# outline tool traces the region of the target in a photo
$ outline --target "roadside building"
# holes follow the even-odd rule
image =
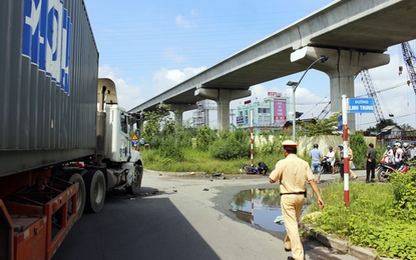
[[[236,115],[236,119],[235,123],[236,127],[245,128],[249,128],[252,123],[256,133],[261,129],[268,129],[272,128],[283,127],[287,121],[293,119],[288,117],[288,113],[290,110],[289,105],[290,107],[289,98],[287,97],[282,97],[281,93],[273,92],[269,92],[267,97],[262,101],[254,101],[250,100],[246,101],[241,105],[237,107]]]

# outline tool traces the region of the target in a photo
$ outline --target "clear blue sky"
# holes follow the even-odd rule
[[[96,0],[84,0],[100,54],[100,77],[109,77],[116,81],[121,106],[129,110],[205,69],[210,67],[232,55],[333,2],[329,0],[255,1],[251,0],[203,1],[151,1],[129,0],[118,1]],[[408,78],[406,70],[400,77],[397,69],[401,65],[405,68],[399,46],[394,46],[387,52],[392,55],[390,64],[370,71],[376,90],[392,89],[379,92],[379,101],[386,119],[391,112],[396,116],[392,119],[401,124],[416,126],[415,103],[416,97],[412,87],[408,87],[404,84]],[[321,72],[310,70],[296,91],[297,111],[305,112],[305,117],[318,116],[329,99],[329,77]],[[267,95],[267,91],[276,91],[290,96],[291,90],[285,85],[288,80],[297,81],[301,74],[296,74],[252,87],[252,99],[262,99]],[[357,115],[357,129],[365,129],[376,124],[374,114]],[[365,88],[357,76],[356,83],[356,95],[366,96]],[[232,107],[238,106],[241,101],[232,101]]]

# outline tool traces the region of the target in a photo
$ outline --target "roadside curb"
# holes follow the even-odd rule
[[[349,245],[348,241],[338,239],[330,237],[319,231],[315,230],[315,229],[305,225],[302,225],[302,229],[305,233],[308,238],[312,238],[318,241],[324,245],[328,247],[332,248],[342,253],[347,254],[362,260],[367,260],[371,259],[378,260],[394,260],[390,258],[382,258],[375,256],[372,250],[368,248],[364,248],[351,245]]]

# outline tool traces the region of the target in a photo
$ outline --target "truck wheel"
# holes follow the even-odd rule
[[[71,183],[77,182],[79,183],[79,187],[77,195],[77,219],[78,221],[81,217],[83,213],[85,207],[86,195],[86,189],[84,181],[82,177],[79,173],[74,173],[69,177],[68,182]],[[68,210],[69,214],[72,214],[72,201],[69,202]]]
[[[95,213],[99,212],[103,207],[105,199],[106,191],[106,183],[104,175],[102,171],[93,169],[95,170],[90,170],[85,174],[84,178],[86,189],[86,203],[85,207],[86,211],[90,212]]]
[[[135,195],[139,193],[141,186],[142,179],[143,175],[143,168],[141,164],[135,164],[134,168],[134,172],[132,181],[131,185],[126,187],[126,191],[128,194]]]

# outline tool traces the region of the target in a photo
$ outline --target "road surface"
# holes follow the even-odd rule
[[[291,254],[284,251],[283,244],[283,233],[264,230],[236,218],[230,209],[233,196],[242,190],[254,188],[277,188],[276,184],[269,184],[267,176],[251,175],[216,177],[209,175],[169,173],[162,173],[145,170],[140,196],[127,196],[124,191],[107,193],[106,202],[102,211],[97,214],[84,214],[71,230],[67,237],[54,255],[54,260],[81,260],[100,259],[104,260],[123,259],[136,259],[153,260],[176,259],[180,260],[191,259],[205,260],[226,259],[232,260],[287,259]],[[335,260],[358,259],[348,255],[337,254],[315,241],[306,241],[304,244],[306,259],[318,259]],[[339,176],[323,175],[323,181]]]

